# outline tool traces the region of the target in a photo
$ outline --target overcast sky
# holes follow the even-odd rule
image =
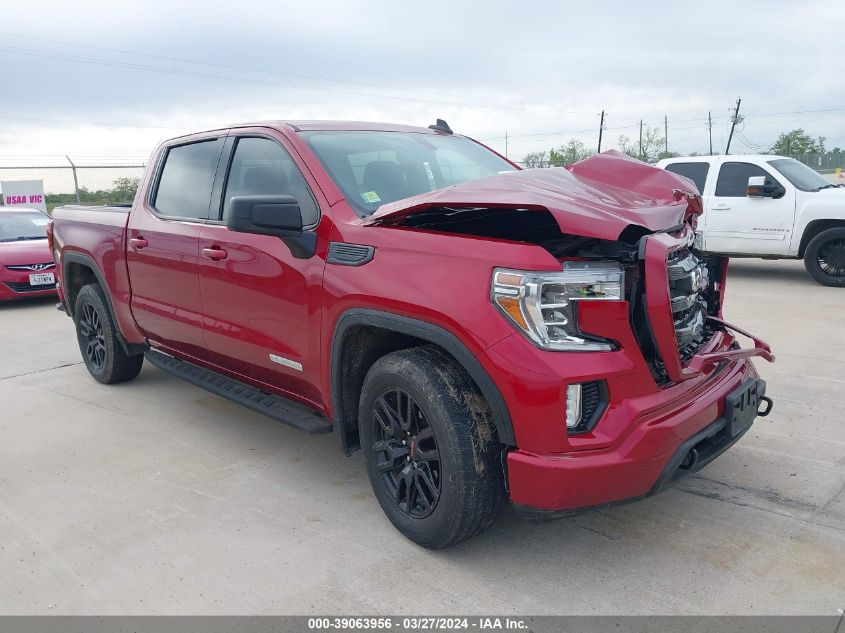
[[[358,119],[427,125],[440,116],[454,128],[504,151],[506,130],[512,159],[577,138],[595,148],[601,109],[608,111],[604,147],[616,146],[621,133],[636,138],[638,121],[660,128],[668,115],[670,151],[707,151],[706,113],[713,112],[713,148],[721,152],[727,139],[730,106],[741,96],[744,121],[731,153],[771,145],[780,131],[798,127],[828,138],[828,146],[845,145],[845,5],[838,1],[767,2],[525,2],[490,0],[468,2],[356,0],[352,2],[249,0],[227,3],[160,0],[84,2],[30,0],[4,3],[0,24],[0,156],[54,154],[147,156],[159,139],[231,122],[266,119]]]

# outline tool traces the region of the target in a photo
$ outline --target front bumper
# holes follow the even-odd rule
[[[14,271],[6,269],[0,271],[0,301],[21,299],[50,296],[55,296],[56,292],[56,285],[32,286],[29,283],[29,274],[24,272]]]
[[[748,429],[731,436],[728,430],[730,413],[725,411],[725,398],[749,380],[758,381],[758,395],[764,395],[765,387],[750,361],[742,359],[723,368],[710,378],[708,388],[694,397],[639,417],[632,422],[629,433],[617,444],[603,449],[574,451],[556,454],[546,454],[517,450],[510,452],[507,459],[509,485],[511,500],[517,509],[529,515],[550,518],[653,495],[681,478],[697,471],[733,445]],[[680,467],[692,448],[697,448],[697,459]]]

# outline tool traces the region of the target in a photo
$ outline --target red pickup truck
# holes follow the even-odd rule
[[[410,539],[430,548],[445,547],[481,532],[492,523],[507,496],[518,510],[533,517],[553,517],[653,494],[705,465],[737,441],[773,405],[749,358],[774,359],[767,344],[721,320],[728,259],[701,254],[694,246],[694,228],[702,203],[692,181],[609,151],[562,169],[524,170],[440,121],[428,128],[348,122],[273,122],[234,126],[170,140],[156,149],[132,207],[62,207],[54,211],[50,234],[62,307],[74,320],[82,356],[92,377],[105,384],[136,378],[145,358],[155,366],[287,424],[315,433],[334,431],[347,455],[361,448],[376,498],[391,522]],[[753,345],[741,348],[735,333],[749,336]]]

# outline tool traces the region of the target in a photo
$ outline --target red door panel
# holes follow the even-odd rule
[[[200,242],[201,249],[209,254],[200,257],[200,287],[203,299],[206,348],[205,357],[212,362],[238,374],[261,382],[296,398],[320,405],[319,385],[320,283],[324,261],[318,255],[308,260],[295,259],[280,238],[232,232],[224,226],[210,224],[203,227]]]
[[[202,305],[199,286],[198,259],[199,236],[203,224],[161,219],[144,209],[138,209],[132,216],[128,230],[127,261],[132,288],[131,307],[136,321],[147,336],[153,340],[192,355],[197,355],[205,345],[202,324]]]

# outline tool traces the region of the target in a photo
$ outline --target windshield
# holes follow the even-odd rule
[[[467,181],[479,179],[505,172],[515,171],[515,167],[493,152],[465,137],[417,133],[366,131],[317,131],[300,133],[354,209],[362,216],[368,216],[383,204],[410,197]]]
[[[39,211],[10,211],[0,210],[0,242],[8,242],[46,238],[46,227],[49,221],[49,217]]]
[[[778,159],[769,161],[769,164],[785,177],[798,189],[804,191],[813,191],[833,184],[811,168],[796,160],[792,159]]]

